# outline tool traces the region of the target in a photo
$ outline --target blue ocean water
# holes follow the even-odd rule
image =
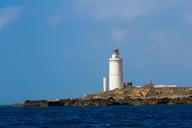
[[[147,128],[192,128],[192,105],[138,105],[136,106],[132,105],[130,106],[117,106],[95,107],[28,107],[18,108],[4,107],[0,108],[0,128],[138,128],[142,128],[140,127]]]

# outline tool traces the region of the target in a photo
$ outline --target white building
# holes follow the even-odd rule
[[[117,88],[122,88],[123,86],[123,68],[122,61],[123,61],[120,56],[119,49],[114,49],[112,53],[111,59],[110,57],[109,60],[109,90],[113,90]]]
[[[104,92],[108,91],[107,78],[105,77],[103,77],[103,90]]]
[[[159,88],[168,87],[177,87],[177,85],[166,85],[160,84],[158,85],[154,85],[155,88]]]

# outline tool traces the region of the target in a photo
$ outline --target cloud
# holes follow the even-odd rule
[[[161,5],[164,7],[160,6],[158,1],[150,0],[144,0],[146,1],[140,0],[82,0],[80,1],[75,1],[74,4],[76,9],[76,13],[83,13],[89,15],[91,15],[93,18],[101,20],[119,20],[124,21],[131,20],[135,18],[140,17],[147,15],[152,12],[155,11],[164,10],[161,8],[166,8],[168,4],[169,6],[170,4],[170,0],[169,2],[164,0],[161,1]]]
[[[20,7],[14,7],[9,6],[5,7],[1,9],[0,10],[0,29],[1,29],[6,26],[8,25],[19,18],[22,8]]]
[[[111,31],[112,40],[116,42],[116,43],[120,43],[124,42],[127,36],[127,30],[122,29],[118,28],[113,28]]]
[[[105,32],[101,37],[102,39],[104,35],[109,38],[108,42],[112,42],[119,43],[119,45],[125,45],[140,49],[144,51],[146,49],[154,52],[159,50],[158,54],[159,53],[166,54],[173,53],[177,53],[181,48],[186,49],[189,45],[188,43],[190,39],[188,37],[188,42],[185,38],[189,33],[189,24],[186,24],[185,17],[187,13],[187,22],[192,24],[191,6],[192,2],[189,0],[184,1],[174,0],[162,0],[158,1],[152,0],[81,0],[79,1],[74,1],[74,12],[78,18],[83,19],[86,23],[86,21],[96,23],[102,26],[101,31]]]
[[[192,13],[191,12],[185,15],[187,16],[184,17],[185,21],[189,24],[192,24]]]
[[[63,21],[63,16],[59,14],[55,14],[49,17],[49,24],[53,27],[60,25]]]
[[[189,47],[190,49],[191,45],[188,40],[186,36],[182,35],[179,31],[171,29],[166,29],[168,30],[161,30],[153,35],[152,42],[148,43],[145,50],[142,52],[149,53],[154,53],[164,55],[164,57],[166,57],[170,55],[182,55],[189,52]],[[186,49],[185,50],[185,51],[182,50]],[[174,56],[177,57],[179,56]]]

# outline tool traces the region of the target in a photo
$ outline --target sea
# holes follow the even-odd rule
[[[79,107],[21,107],[17,108],[6,106],[0,107],[0,128],[192,128],[192,105],[129,105],[125,106],[101,106]]]

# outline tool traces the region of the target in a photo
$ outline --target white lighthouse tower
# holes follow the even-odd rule
[[[117,88],[122,88],[123,86],[123,71],[122,67],[123,69],[122,61],[123,61],[120,56],[119,49],[114,49],[112,55],[110,59],[109,57],[109,90],[113,90]]]

